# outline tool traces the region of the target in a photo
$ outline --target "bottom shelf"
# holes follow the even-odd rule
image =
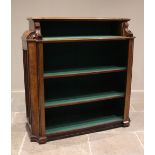
[[[124,107],[124,99],[122,98],[119,98],[115,99],[102,101],[98,101],[91,103],[75,105],[51,108],[52,109],[46,109],[45,113],[46,115],[46,135],[52,135],[71,132],[76,130],[80,131],[84,129],[93,128],[97,126],[105,126],[111,124],[116,124],[117,122],[121,123],[123,121]]]
[[[87,119],[78,121],[75,121],[62,123],[58,125],[59,124],[52,126],[52,125],[47,127],[46,130],[46,134],[53,134],[62,132],[66,132],[68,131],[80,129],[87,128],[99,125],[103,125],[105,124],[112,123],[120,121],[123,121],[123,117],[115,115],[108,115],[110,116],[105,116],[94,118]]]

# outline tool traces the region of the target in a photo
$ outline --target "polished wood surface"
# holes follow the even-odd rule
[[[30,17],[26,19],[31,20],[40,20],[38,21],[45,20],[85,20],[83,21],[89,20],[94,21],[98,20],[109,21],[128,21],[131,19],[127,18],[115,18],[101,17],[95,17],[97,18],[93,17]]]
[[[133,55],[134,37],[132,33],[129,29],[128,18],[106,18],[98,17],[100,18],[86,17],[81,18],[79,17],[36,17],[28,17],[29,25],[29,30],[24,32],[22,38],[23,54],[24,76],[25,91],[26,113],[27,119],[26,128],[30,137],[31,141],[37,142],[41,144],[45,143],[50,140],[53,140],[77,135],[109,129],[122,126],[127,127],[130,123],[129,113],[131,89],[132,69]],[[125,75],[126,82],[124,84],[123,81],[120,85],[122,95],[118,95],[114,96],[100,98],[96,97],[93,104],[95,105],[101,100],[109,101],[116,100],[124,105],[123,109],[120,108],[120,111],[116,112],[117,114],[121,112],[122,120],[115,121],[114,119],[107,123],[98,122],[98,125],[92,125],[75,129],[74,130],[64,131],[54,133],[47,133],[47,122],[48,118],[46,110],[57,108],[82,105],[86,106],[90,104],[91,100],[86,101],[72,102],[68,103],[71,105],[67,106],[65,102],[67,102],[73,97],[75,101],[76,99],[74,96],[68,97],[68,100],[64,101],[63,98],[57,101],[62,101],[61,106],[57,104],[47,106],[46,97],[45,87],[47,87],[45,80],[51,80],[58,79],[62,80],[70,78],[81,78],[89,76],[93,77],[103,75],[110,75],[109,77],[110,79],[111,74],[121,74]],[[46,62],[46,58],[44,61],[44,55],[45,51],[44,46],[46,44],[69,44],[73,42],[77,42],[78,44],[82,44],[84,42],[106,42],[108,43],[113,42],[117,42],[122,40],[122,45],[119,42],[119,46],[127,46],[124,50],[127,54],[127,59],[120,54],[121,60],[125,62],[125,66],[121,66],[114,65],[114,68],[105,70],[104,66],[96,66],[96,69],[94,71],[90,66],[86,67],[82,66],[84,70],[82,70],[71,68],[52,71],[47,72],[43,69]],[[47,21],[49,22],[62,21],[66,23],[74,21],[78,24],[78,22],[95,22],[97,26],[101,21],[104,27],[104,23],[110,23],[110,27],[105,25],[104,31],[105,33],[107,28],[109,34],[111,35],[97,34],[103,31],[97,31],[97,27],[94,32],[92,28],[89,32],[90,34],[81,36],[82,31],[84,34],[84,29],[80,28],[78,30],[81,35],[72,35],[74,36],[66,35],[70,32],[65,33],[61,37],[61,34],[58,29],[56,29],[57,33],[60,33],[58,36],[46,36],[47,33],[42,34],[43,32],[42,23]],[[47,31],[52,31],[49,26]],[[124,40],[128,44],[123,45]],[[95,33],[96,35],[91,35],[91,32]],[[118,52],[120,50],[116,49],[114,52]],[[76,27],[83,27],[80,24]],[[115,27],[115,23],[117,23],[117,27]],[[59,116],[63,118],[63,114]],[[61,60],[64,58],[60,56]],[[56,51],[50,51],[54,53]],[[112,88],[112,86],[106,88]],[[117,87],[113,88],[117,90]],[[125,61],[122,59],[126,59]],[[50,93],[54,96],[54,94]],[[110,111],[113,112],[114,110]],[[89,55],[88,58],[89,61]]]
[[[129,114],[130,102],[131,88],[132,72],[133,57],[133,53],[134,41],[132,38],[129,42],[128,59],[127,74],[126,90],[125,101],[124,116],[124,122],[123,120],[124,126],[128,126],[130,122]]]

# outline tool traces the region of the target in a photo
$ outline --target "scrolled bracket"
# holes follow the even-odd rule
[[[124,22],[123,24],[122,22],[122,36],[131,37],[133,37],[133,33],[129,30],[129,23],[128,22]]]
[[[35,28],[35,32],[33,36],[34,38],[32,39],[37,39],[38,40],[42,39],[41,30],[40,26],[40,22],[35,22],[34,24]]]
[[[42,38],[40,24],[39,22],[35,22],[34,25],[34,30],[29,30],[24,32],[22,36],[22,40],[23,50],[27,50],[27,40],[32,41],[41,40]]]
[[[28,34],[27,39],[30,39],[41,40],[42,38],[40,27],[40,23],[38,22],[33,23],[35,24],[34,27],[35,25],[35,30],[33,31],[29,31],[29,36]]]
[[[24,33],[22,38],[25,39],[23,40],[30,39],[41,40],[42,38],[40,27],[40,23],[39,22],[35,22],[34,24],[34,28],[35,27],[33,31],[31,30],[32,31],[29,30],[25,32]]]

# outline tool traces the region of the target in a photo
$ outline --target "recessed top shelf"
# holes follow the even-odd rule
[[[110,92],[96,93],[94,94],[84,95],[72,97],[69,97],[57,99],[49,100],[45,101],[45,107],[48,108],[55,107],[64,106],[78,104],[90,102],[105,100],[107,100],[111,99],[124,97],[124,93],[122,92],[112,91]]]
[[[132,37],[118,36],[62,36],[58,37],[43,37],[42,40],[44,42],[60,42],[75,41],[95,41],[102,40],[100,41],[105,40],[126,40],[131,38]]]
[[[93,74],[108,73],[113,72],[117,72],[126,71],[126,67],[112,66],[104,66],[100,67],[96,67],[86,68],[68,69],[61,70],[51,71],[46,71],[44,74],[44,78],[51,78],[60,77],[75,76],[80,75]]]

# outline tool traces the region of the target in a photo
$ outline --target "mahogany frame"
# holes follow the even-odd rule
[[[26,113],[27,119],[26,128],[29,134],[31,142],[32,140],[41,144],[45,143],[50,140],[53,140],[66,137],[93,132],[118,127],[124,126],[125,127],[129,126],[130,122],[129,114],[130,102],[131,87],[132,71],[133,54],[134,38],[132,32],[128,28],[128,23],[129,19],[125,18],[114,19],[106,18],[29,18],[29,30],[25,32],[22,37],[23,53],[24,74],[25,92]],[[71,20],[81,21],[79,20],[106,21],[120,21],[122,25],[120,29],[121,34],[125,39],[129,40],[128,54],[127,77],[125,96],[125,100],[124,117],[123,122],[118,121],[118,122],[106,124],[107,125],[101,125],[75,130],[58,134],[46,135],[45,130],[45,110],[44,93],[43,60],[43,42],[40,27],[40,21],[45,20],[62,20],[66,21]]]

